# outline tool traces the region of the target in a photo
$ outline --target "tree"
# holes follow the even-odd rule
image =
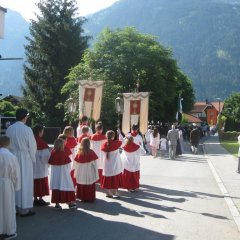
[[[37,5],[40,11],[36,21],[32,19],[30,27],[30,37],[27,38],[29,44],[25,47],[27,62],[24,67],[25,73],[25,85],[23,89],[25,105],[31,112],[35,121],[40,121],[49,126],[59,126],[63,125],[64,112],[64,108],[57,108],[58,105],[65,102],[68,97],[66,94],[61,94],[61,90],[66,82],[65,76],[69,74],[69,69],[80,62],[84,51],[88,46],[89,37],[83,35],[82,25],[86,22],[84,18],[77,17],[77,7],[75,0],[41,0]]]
[[[18,105],[14,105],[10,102],[9,101],[1,100],[0,103],[0,111],[3,116],[10,117],[15,117],[16,110],[20,107]]]
[[[232,93],[224,102],[224,108],[221,114],[226,117],[225,124],[225,131],[240,131],[240,92],[234,92],[236,93]]]
[[[70,91],[73,87],[77,79],[86,79],[90,77],[94,79],[101,79],[105,81],[102,112],[101,119],[109,124],[115,120],[116,116],[114,108],[114,101],[118,93],[129,92],[135,92],[138,80],[140,84],[139,91],[147,92],[151,92],[149,108],[150,118],[154,120],[171,121],[175,119],[177,107],[177,99],[180,93],[187,93],[184,97],[186,104],[186,110],[190,110],[189,107],[193,102],[194,95],[190,80],[180,71],[175,60],[173,59],[171,50],[165,48],[157,42],[155,37],[150,35],[138,33],[135,28],[128,27],[126,28],[113,31],[109,29],[105,29],[100,35],[97,41],[92,48],[87,50],[84,55],[82,63],[73,68],[69,76],[69,82],[63,89],[64,92]]]

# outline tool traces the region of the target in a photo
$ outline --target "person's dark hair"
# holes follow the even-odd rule
[[[44,128],[44,126],[40,124],[38,124],[34,126],[33,129],[32,129],[35,136],[39,135],[39,134]]]
[[[158,133],[158,129],[155,127],[153,130],[153,137],[156,138]]]
[[[25,117],[29,115],[28,111],[26,109],[20,108],[16,110],[16,120],[19,121],[23,120]]]
[[[88,121],[88,117],[86,116],[82,116],[81,121],[80,119],[81,123],[87,122],[85,121]]]
[[[1,136],[0,137],[0,147],[8,147],[10,144],[10,138],[7,136],[3,135]]]
[[[135,131],[139,130],[138,129],[138,125],[134,124],[132,126],[132,130]]]

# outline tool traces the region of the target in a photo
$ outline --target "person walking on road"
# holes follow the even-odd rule
[[[238,137],[239,150],[238,153],[238,168],[237,172],[240,173],[240,134]]]
[[[22,216],[30,216],[36,214],[31,210],[33,207],[33,165],[36,161],[36,153],[37,147],[33,132],[31,128],[25,125],[29,115],[26,109],[21,108],[16,111],[16,118],[17,122],[7,128],[6,134],[10,139],[10,144],[9,148],[12,153],[17,157],[20,167],[21,181],[21,189],[16,192],[16,205],[18,213]]]
[[[169,130],[167,134],[167,138],[169,146],[169,158],[171,159],[175,159],[176,155],[176,151],[178,136],[179,136],[178,132],[175,128],[175,125],[173,125],[171,126],[171,130]]]
[[[197,150],[199,142],[200,136],[200,132],[196,124],[194,122],[193,125],[193,129],[190,133],[190,140],[192,153],[196,154],[197,152]]]

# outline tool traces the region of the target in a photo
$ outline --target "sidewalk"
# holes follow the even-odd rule
[[[238,163],[238,159],[232,155],[224,148],[220,144],[218,136],[211,136],[205,140],[203,144],[204,153],[207,160],[220,189],[222,192],[231,212],[238,227],[240,232],[240,174],[236,172]]]

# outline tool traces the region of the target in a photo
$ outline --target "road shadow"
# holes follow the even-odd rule
[[[157,232],[144,228],[122,222],[106,220],[92,215],[81,210],[82,209],[74,210],[65,209],[63,210],[56,210],[52,207],[43,207],[35,209],[37,213],[34,217],[23,218],[19,217],[17,218],[18,234],[17,240],[92,240],[100,239],[109,240],[122,240],[126,239],[135,240],[143,239],[154,240],[173,240],[175,236]]]

